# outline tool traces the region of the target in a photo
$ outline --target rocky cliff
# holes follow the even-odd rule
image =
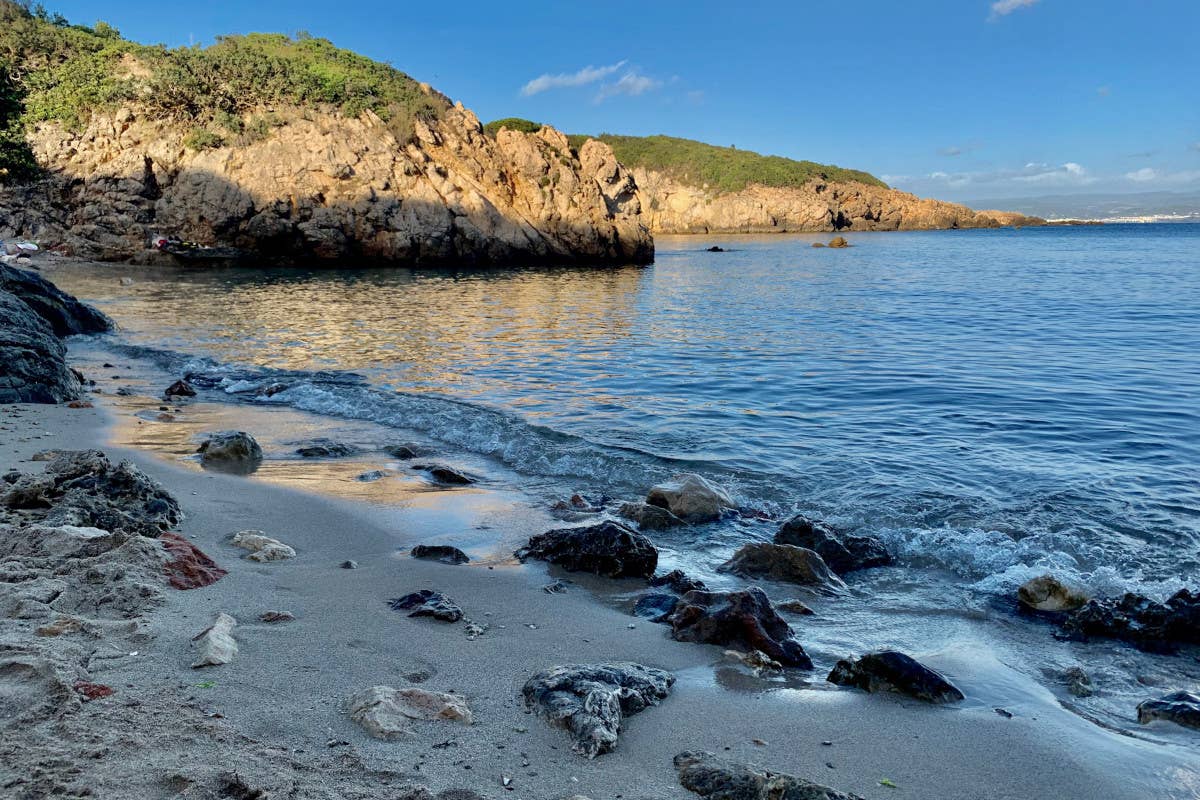
[[[155,235],[172,236],[209,246],[235,248],[262,262],[327,262],[349,260],[408,264],[534,262],[649,262],[654,245],[643,219],[634,181],[605,144],[591,141],[573,152],[563,135],[548,127],[532,135],[505,130],[494,139],[483,135],[478,118],[460,105],[448,107],[437,120],[416,120],[411,143],[400,143],[380,118],[369,110],[355,116],[297,108],[272,110],[276,125],[259,140],[194,150],[187,140],[191,127],[131,105],[93,116],[80,130],[45,122],[28,134],[30,146],[50,178],[37,183],[0,189],[0,236],[26,236],[61,245],[74,254],[106,259],[159,258],[147,247]]]
[[[999,227],[1009,225],[1041,225],[1046,221],[1012,212],[976,211],[961,205],[923,198],[883,186],[861,183],[812,180],[799,187],[771,187],[753,184],[736,191],[721,192],[680,181],[662,172],[639,167],[632,169],[647,221],[654,233],[751,233],[921,230]]]

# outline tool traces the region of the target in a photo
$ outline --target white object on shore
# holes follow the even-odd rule
[[[282,560],[296,557],[296,551],[291,547],[277,540],[267,536],[260,530],[246,530],[234,534],[231,540],[232,545],[251,551],[247,558],[254,561],[263,562]]]
[[[223,612],[217,615],[213,625],[193,638],[199,649],[199,655],[191,668],[201,668],[207,666],[215,666],[229,663],[238,652],[238,646],[231,633],[237,624],[236,619]]]
[[[411,735],[412,731],[407,724],[407,720],[448,720],[471,726],[473,719],[465,698],[455,694],[430,692],[416,688],[397,689],[389,686],[375,686],[353,695],[350,700],[350,718],[359,724],[374,738],[389,740]]]

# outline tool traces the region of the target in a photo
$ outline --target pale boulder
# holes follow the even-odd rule
[[[412,720],[447,720],[469,725],[473,722],[472,714],[465,698],[455,694],[431,692],[411,687],[399,689],[387,686],[375,686],[355,694],[350,700],[350,715],[352,720],[361,725],[371,737],[386,740],[400,738],[413,733],[408,723]]]
[[[198,650],[197,659],[192,663],[192,668],[228,664],[238,652],[238,644],[231,634],[237,623],[234,617],[220,612],[211,626],[192,639]]]
[[[669,481],[654,487],[649,491],[646,502],[650,505],[666,509],[677,518],[690,522],[704,522],[718,519],[724,511],[735,508],[733,500],[724,489],[695,474],[685,473],[674,477]]]
[[[260,530],[246,530],[237,533],[231,538],[231,543],[238,547],[251,551],[247,558],[254,561],[263,562],[282,560],[296,557],[296,551],[291,547],[277,540],[267,536]]]
[[[1062,612],[1073,611],[1083,607],[1090,598],[1083,590],[1069,585],[1051,575],[1043,575],[1026,582],[1018,590],[1018,598],[1022,604],[1033,610],[1049,612]]]

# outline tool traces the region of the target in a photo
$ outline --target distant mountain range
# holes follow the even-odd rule
[[[1159,191],[1127,194],[1099,194],[1055,195],[997,200],[980,200],[970,203],[975,208],[1003,208],[1017,210],[1023,213],[1048,219],[1081,219],[1114,222],[1161,222],[1200,223],[1200,192],[1175,192]]]

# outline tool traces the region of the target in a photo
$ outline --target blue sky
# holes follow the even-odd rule
[[[473,108],[483,121],[515,115],[547,122],[569,132],[662,133],[868,170],[898,187],[955,201],[1068,193],[1200,190],[1200,0],[932,0],[774,3],[641,0],[585,4],[459,0],[449,3],[386,0],[217,2],[51,2],[45,5],[82,24],[103,19],[138,41],[176,45],[211,42],[220,33],[305,30],[398,67]]]

